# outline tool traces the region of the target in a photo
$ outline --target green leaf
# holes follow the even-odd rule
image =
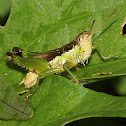
[[[29,125],[41,125],[46,126],[44,125],[51,126],[58,126],[71,122],[71,121],[83,118],[94,117],[126,117],[126,101],[125,103],[126,98],[124,97],[117,97],[105,94],[105,93],[96,92],[89,89],[84,88],[84,87],[69,81],[66,79],[56,75],[54,76],[50,76],[45,79],[44,80],[42,84],[39,88],[37,92],[34,96],[31,101],[32,106],[33,106],[35,111],[35,115],[33,117],[30,121],[20,122],[20,126]]]
[[[2,79],[7,80],[11,83],[11,87],[16,89],[21,80],[26,73],[25,69],[23,69],[11,63],[7,63],[5,57],[5,53],[11,50],[13,46],[17,46],[25,50],[32,51],[43,52],[51,50],[59,47],[73,40],[77,35],[86,30],[89,30],[92,22],[95,18],[96,22],[92,31],[109,15],[115,10],[118,9],[118,11],[97,31],[93,37],[92,41],[97,43],[104,54],[107,56],[111,54],[118,55],[118,59],[112,59],[105,62],[100,58],[96,51],[93,52],[88,64],[84,69],[81,65],[78,71],[73,72],[80,79],[93,79],[98,78],[103,79],[106,77],[111,77],[116,76],[125,75],[125,65],[126,55],[125,46],[126,37],[121,35],[120,34],[121,25],[123,24],[126,10],[125,8],[126,2],[125,0],[114,1],[110,0],[102,0],[104,1],[96,0],[95,1],[89,0],[88,1],[82,0],[78,1],[68,0],[59,1],[53,0],[52,1],[46,0],[47,1],[37,0],[38,1],[32,0],[28,1],[24,0],[13,0],[13,6],[10,17],[6,26],[6,27],[0,30],[0,56],[1,62],[0,67],[3,74]],[[125,101],[125,97],[116,97],[102,93],[90,90],[57,75],[58,76],[51,76],[44,79],[35,95],[29,101],[32,105],[35,113],[33,117],[28,121],[23,122],[15,121],[1,121],[1,125],[30,125],[53,125],[57,126],[76,120],[89,117],[126,117],[125,110],[126,106]],[[95,77],[93,77],[90,75],[99,73],[100,72],[107,72],[112,73],[107,75],[102,75]],[[18,101],[17,97],[14,102]],[[2,90],[1,94],[5,92]],[[6,85],[6,82],[3,83]]]
[[[125,114],[126,108],[125,97],[118,97],[112,96],[102,93],[98,93],[89,89],[83,88],[84,87],[77,84],[71,82],[71,83],[67,80],[59,76],[50,76],[43,81],[43,85],[40,87],[38,91],[34,96],[31,102],[33,106],[37,109],[35,114],[37,115],[41,114],[41,116],[36,116],[34,120],[37,120],[44,125],[60,125],[65,122],[71,122],[71,121],[83,118],[92,117],[126,117],[126,112]]]
[[[27,103],[23,100],[17,95],[16,94],[15,90],[13,89],[7,81],[3,80],[2,76],[1,78],[1,73],[0,76],[0,118],[2,119],[11,120],[9,119],[20,120],[27,120],[31,118],[33,114],[33,111],[29,104]]]
[[[126,66],[125,64],[126,60],[126,59],[121,59],[119,60],[113,61],[106,63],[98,64],[83,68],[84,69],[79,70],[74,72],[74,76],[75,75],[85,84],[86,84],[90,83],[90,81],[92,82],[94,79],[94,82],[99,80],[108,78],[117,76],[126,75],[126,70],[125,72]],[[71,78],[70,74],[69,77],[70,78]],[[119,68],[117,69],[114,68]]]
[[[0,17],[2,17],[6,15],[6,12],[7,14],[10,9],[11,7],[11,1],[10,0],[6,0],[2,1],[2,0],[0,2]]]
[[[116,89],[119,95],[121,95],[125,96],[126,94],[126,77],[124,76],[120,77],[120,78],[116,85]]]
[[[0,25],[1,25],[5,24],[5,20],[7,20],[8,16],[8,14],[10,11],[12,5],[11,4],[11,0],[0,0]]]

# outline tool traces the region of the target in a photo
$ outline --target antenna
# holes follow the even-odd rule
[[[95,20],[93,20],[93,22],[89,31],[89,35],[90,34],[92,29],[95,22]]]
[[[91,35],[92,37],[94,33],[107,21],[117,10],[116,10],[108,16],[101,24],[97,27]],[[92,25],[91,28],[90,30],[92,29]],[[89,32],[90,32],[90,31],[89,31]]]

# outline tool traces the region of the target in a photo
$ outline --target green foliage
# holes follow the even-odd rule
[[[9,0],[3,0],[5,1],[1,0],[0,3],[0,17],[4,17],[6,14],[7,13],[8,13],[11,7],[11,1]]]
[[[125,14],[125,7],[126,3],[125,0],[114,1],[110,0],[106,0],[102,1],[98,0],[93,1],[91,0],[78,0],[80,1],[72,0],[65,0],[59,1],[55,0],[51,1],[47,0],[46,1],[42,0],[13,0],[13,4],[10,16],[6,25],[5,28],[1,28],[0,33],[0,62],[1,60],[0,69],[1,76],[0,91],[0,96],[2,100],[0,100],[0,119],[13,119],[13,121],[5,121],[1,120],[1,125],[32,125],[38,125],[57,126],[65,124],[70,122],[74,120],[91,117],[126,117],[126,108],[125,97],[119,97],[113,96],[103,93],[94,91],[77,84],[65,78],[67,75],[62,76],[58,75],[54,75],[46,77],[42,82],[39,87],[34,96],[30,98],[28,102],[30,103],[34,110],[34,115],[30,120],[26,121],[14,121],[17,120],[22,120],[30,118],[32,115],[32,110],[30,106],[15,94],[14,88],[17,89],[18,85],[23,77],[26,73],[25,69],[23,69],[11,63],[6,63],[5,53],[11,49],[15,46],[17,46],[25,50],[32,51],[43,52],[51,50],[61,46],[66,43],[72,41],[77,35],[86,30],[89,30],[93,20],[95,19],[96,21],[92,31],[109,15],[115,10],[118,9],[118,11],[97,31],[93,37],[92,41],[97,43],[102,51],[107,56],[111,54],[118,55],[118,59],[112,59],[104,62],[94,50],[88,64],[87,63],[86,67],[80,66],[78,71],[73,71],[74,74],[81,80],[87,79],[97,81],[93,79],[103,79],[106,77],[118,76],[126,74],[125,70],[126,64],[125,66],[126,55],[125,46],[126,37],[120,35],[121,26],[124,20]],[[16,109],[19,115],[14,118],[15,112],[15,105],[19,104],[19,100],[21,107]],[[106,75],[94,76],[90,75],[100,73],[102,72],[109,72],[110,74]],[[24,110],[24,106],[28,107],[26,113],[30,113],[30,114],[23,116],[24,113],[19,113]],[[6,104],[1,101],[7,100]],[[9,115],[4,115],[5,111]],[[4,95],[7,95],[6,100],[4,96]],[[14,100],[10,99],[14,96]],[[9,98],[8,92],[11,96]],[[10,106],[6,106],[7,103]],[[7,93],[8,86],[9,89]],[[9,101],[13,101],[12,103]]]
[[[15,89],[14,91],[13,87],[11,87],[10,83],[6,82],[8,81],[3,80],[2,74],[0,74],[0,118],[3,119],[7,120],[11,119],[16,120],[27,120],[31,118],[33,114],[33,112],[32,108],[28,105],[27,106],[27,102],[26,102],[17,95],[16,94]]]

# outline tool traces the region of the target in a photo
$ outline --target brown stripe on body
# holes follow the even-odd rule
[[[77,38],[78,38],[78,37],[75,39],[71,42],[65,45],[64,45],[60,48],[55,49],[41,54],[34,57],[35,58],[41,58],[49,62],[49,61],[53,60],[56,56],[61,56],[63,53],[68,51],[72,49],[78,42]]]

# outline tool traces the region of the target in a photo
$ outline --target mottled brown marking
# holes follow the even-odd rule
[[[49,61],[53,60],[56,56],[60,56],[65,52],[69,51],[70,50],[77,44],[78,44],[78,40],[76,39],[79,37],[75,37],[77,38],[75,39],[71,42],[65,45],[64,45],[60,48],[55,49],[41,54],[34,57],[35,58],[41,58],[49,62]]]

